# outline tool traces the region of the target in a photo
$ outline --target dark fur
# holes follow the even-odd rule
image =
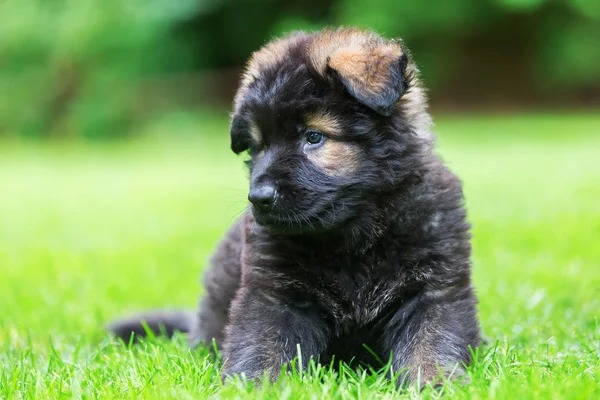
[[[428,382],[455,369],[460,373],[471,360],[470,348],[480,345],[480,335],[476,313],[476,300],[470,281],[470,236],[460,183],[433,152],[425,104],[416,76],[416,70],[403,48],[398,59],[389,60],[392,71],[370,77],[366,83],[384,85],[388,92],[361,92],[362,85],[349,90],[348,77],[328,67],[319,71],[314,54],[365,36],[365,40],[349,50],[367,48],[366,57],[389,42],[369,32],[342,30],[293,35],[254,56],[237,96],[232,123],[232,149],[237,153],[250,149],[250,188],[268,181],[275,184],[279,195],[272,209],[264,213],[254,207],[232,226],[219,246],[203,279],[206,290],[195,322],[183,328],[169,317],[161,321],[168,328],[189,331],[192,345],[214,340],[224,356],[224,375],[243,373],[253,379],[268,371],[274,379],[285,365],[296,356],[299,344],[305,368],[310,356],[326,363],[332,359],[373,365],[377,357],[385,363],[391,355],[393,368],[402,380]],[[353,147],[352,168],[329,173],[308,160],[304,132],[306,115],[325,110],[341,125],[342,137],[325,139]],[[139,319],[111,326],[116,334],[127,341],[132,331],[139,333]],[[260,143],[251,137],[252,123],[260,130]],[[394,57],[399,48],[394,47],[381,57]],[[162,320],[150,317],[155,325]]]

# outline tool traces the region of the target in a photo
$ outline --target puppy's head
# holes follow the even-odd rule
[[[411,136],[429,128],[423,94],[415,84],[415,69],[401,44],[358,29],[340,29],[309,33],[295,33],[268,44],[253,55],[249,62],[236,97],[231,127],[231,146],[234,153],[249,152],[250,184],[249,197],[255,219],[261,225],[284,232],[328,231],[360,219],[365,213],[374,212],[386,194],[397,189],[411,173],[414,163]]]

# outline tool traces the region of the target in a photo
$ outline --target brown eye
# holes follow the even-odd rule
[[[315,145],[320,143],[325,139],[325,135],[321,132],[314,130],[310,130],[306,132],[306,141],[310,144]]]

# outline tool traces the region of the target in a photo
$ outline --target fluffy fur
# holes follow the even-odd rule
[[[416,74],[417,70],[401,42],[387,40],[371,32],[354,29],[339,29],[310,33],[297,32],[270,43],[251,57],[236,97],[231,127],[231,146],[234,153],[249,152],[250,192],[269,186],[275,193],[267,207],[255,205],[229,230],[218,247],[204,276],[205,293],[195,320],[184,314],[150,314],[111,325],[110,329],[127,342],[132,332],[140,335],[140,321],[188,332],[191,345],[215,342],[224,357],[224,375],[243,374],[254,379],[267,372],[274,380],[301,348],[304,368],[311,357],[327,364],[332,359],[375,366],[390,359],[400,382],[431,382],[452,371],[461,372],[471,359],[471,349],[481,344],[476,311],[476,300],[470,281],[470,235],[460,182],[433,152],[426,102]],[[321,132],[324,140],[314,143]]]

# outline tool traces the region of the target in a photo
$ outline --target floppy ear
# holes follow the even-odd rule
[[[250,126],[246,120],[239,116],[234,116],[231,123],[230,128],[231,148],[234,153],[239,154],[249,149],[251,139],[250,130]]]
[[[336,75],[351,95],[363,104],[371,108],[380,114],[387,116],[391,115],[394,105],[406,91],[406,80],[404,75],[408,59],[398,44],[393,42],[372,47],[365,45],[352,45],[335,50],[328,59],[327,65],[330,71]]]

